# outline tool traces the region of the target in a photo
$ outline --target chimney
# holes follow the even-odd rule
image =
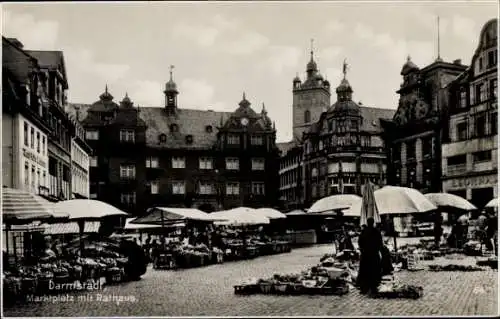
[[[17,38],[7,38],[7,40],[13,44],[15,46],[20,49],[23,49],[24,46],[23,45]]]
[[[462,65],[462,60],[461,59],[457,59],[453,61],[453,64],[458,65]]]

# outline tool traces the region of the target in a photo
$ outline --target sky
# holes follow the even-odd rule
[[[269,115],[276,123],[278,143],[292,139],[292,81],[296,74],[304,79],[306,65],[309,60],[312,38],[315,58],[321,73],[330,81],[332,88],[332,105],[336,99],[334,88],[340,83],[342,64],[345,58],[349,66],[347,77],[354,91],[353,99],[371,107],[396,109],[398,102],[397,90],[402,82],[400,71],[408,56],[420,67],[433,63],[437,55],[437,16],[440,16],[440,56],[447,61],[459,60],[468,65],[477,46],[480,30],[488,20],[497,16],[498,9],[496,1],[467,1],[417,2],[403,1],[327,2],[323,1],[297,2],[227,2],[195,3],[183,2],[41,3],[2,3],[2,34],[6,37],[16,37],[28,50],[63,50],[69,84],[69,101],[73,103],[94,103],[104,90],[106,84],[117,102],[127,93],[136,105],[161,107],[164,103],[163,88],[169,77],[169,66],[174,65],[173,75],[180,92],[178,98],[179,107],[219,111],[235,111],[244,91],[255,111],[260,111],[264,102]]]

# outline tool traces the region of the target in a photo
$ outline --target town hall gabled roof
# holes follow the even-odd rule
[[[218,112],[212,111],[180,108],[176,110],[175,115],[169,115],[163,108],[157,107],[141,107],[139,115],[145,122],[147,126],[146,135],[146,142],[150,147],[180,149],[188,148],[191,149],[207,149],[213,146],[217,140],[217,128],[220,124],[221,119],[224,121],[230,117],[231,113],[227,112]],[[187,145],[186,140],[188,135],[192,135],[192,143]],[[165,142],[160,142],[160,135],[165,133],[166,137]],[[172,131],[172,125],[175,125],[176,129]]]

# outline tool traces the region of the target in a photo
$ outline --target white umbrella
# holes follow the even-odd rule
[[[237,226],[254,225],[265,224],[269,224],[269,219],[260,214],[256,214],[254,209],[246,207],[240,207],[221,212],[212,213],[218,218],[224,219],[228,220],[218,224],[227,224]]]
[[[352,194],[342,194],[338,195],[332,195],[321,199],[317,201],[309,208],[308,213],[322,213],[322,212],[348,209],[362,200],[360,196]]]
[[[499,206],[498,198],[495,198],[491,200],[485,205],[485,208],[498,208]]]
[[[395,186],[385,186],[382,188],[374,191],[375,200],[380,214],[405,214],[429,212],[437,209],[438,208],[421,193],[415,189]]]
[[[286,215],[282,213],[275,209],[269,208],[258,208],[260,209],[256,209],[255,211],[270,219],[281,219],[286,218]]]
[[[381,223],[378,207],[374,195],[373,184],[368,180],[364,188],[362,202],[360,215],[361,215],[360,221],[360,225],[366,225],[369,218],[373,218],[376,224]]]
[[[128,214],[111,205],[101,201],[88,199],[73,199],[55,203],[54,208],[56,212],[64,213],[69,215],[69,220],[91,220],[100,219],[104,217],[111,216],[128,216]]]
[[[435,205],[439,207],[449,207],[459,209],[465,211],[469,211],[478,209],[475,206],[465,199],[459,196],[453,194],[445,193],[430,193],[423,195],[428,199]]]
[[[307,215],[307,213],[302,210],[298,209],[291,211],[285,214],[287,216],[300,216]]]

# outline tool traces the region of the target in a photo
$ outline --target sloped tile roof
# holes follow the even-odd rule
[[[138,110],[140,118],[146,126],[146,143],[151,147],[158,148],[185,149],[206,149],[212,147],[217,140],[217,129],[221,124],[226,122],[231,116],[232,112],[221,112],[191,109],[185,109],[179,108],[175,115],[170,115],[161,107],[139,107],[132,110]],[[68,109],[69,113],[76,117],[77,113],[79,114],[78,119],[85,125],[101,125],[102,123],[99,118],[95,118],[89,111],[89,109],[95,109],[93,105],[72,103]],[[135,118],[125,110],[120,109],[117,113],[117,117],[114,121],[124,121],[133,125]],[[186,137],[191,134],[194,141],[190,144],[186,144]],[[178,129],[177,132],[171,132],[170,128],[172,124],[176,124]],[[166,142],[161,143],[159,138],[161,134],[166,134]],[[207,132],[207,126],[212,126],[212,133]]]
[[[281,156],[287,155],[286,154],[287,152],[293,148],[297,146],[298,146],[296,142],[292,140],[292,141],[281,143],[277,143],[277,146],[281,152]]]
[[[16,46],[5,38],[2,36],[2,68],[9,71],[14,78],[16,82],[22,83],[26,83],[30,73],[34,65],[36,58],[28,54],[24,51]]]
[[[380,119],[391,120],[393,117],[396,111],[395,109],[387,109],[371,107],[366,107],[362,106],[360,107],[361,113],[362,118],[363,116],[362,130],[370,132],[382,132],[383,129],[380,123]]]
[[[146,135],[146,141],[149,146],[159,148],[182,149],[204,149],[212,147],[217,140],[217,127],[231,116],[231,112],[220,112],[190,109],[178,109],[175,115],[170,115],[165,112],[164,108],[148,107],[141,107],[139,115],[145,122],[147,126]],[[159,138],[160,134],[166,134],[166,142],[159,143]],[[194,141],[190,144],[186,144],[186,136],[192,135]],[[170,128],[172,124],[176,124],[178,128],[176,132],[171,132]],[[212,126],[212,133],[207,132],[207,126]]]

